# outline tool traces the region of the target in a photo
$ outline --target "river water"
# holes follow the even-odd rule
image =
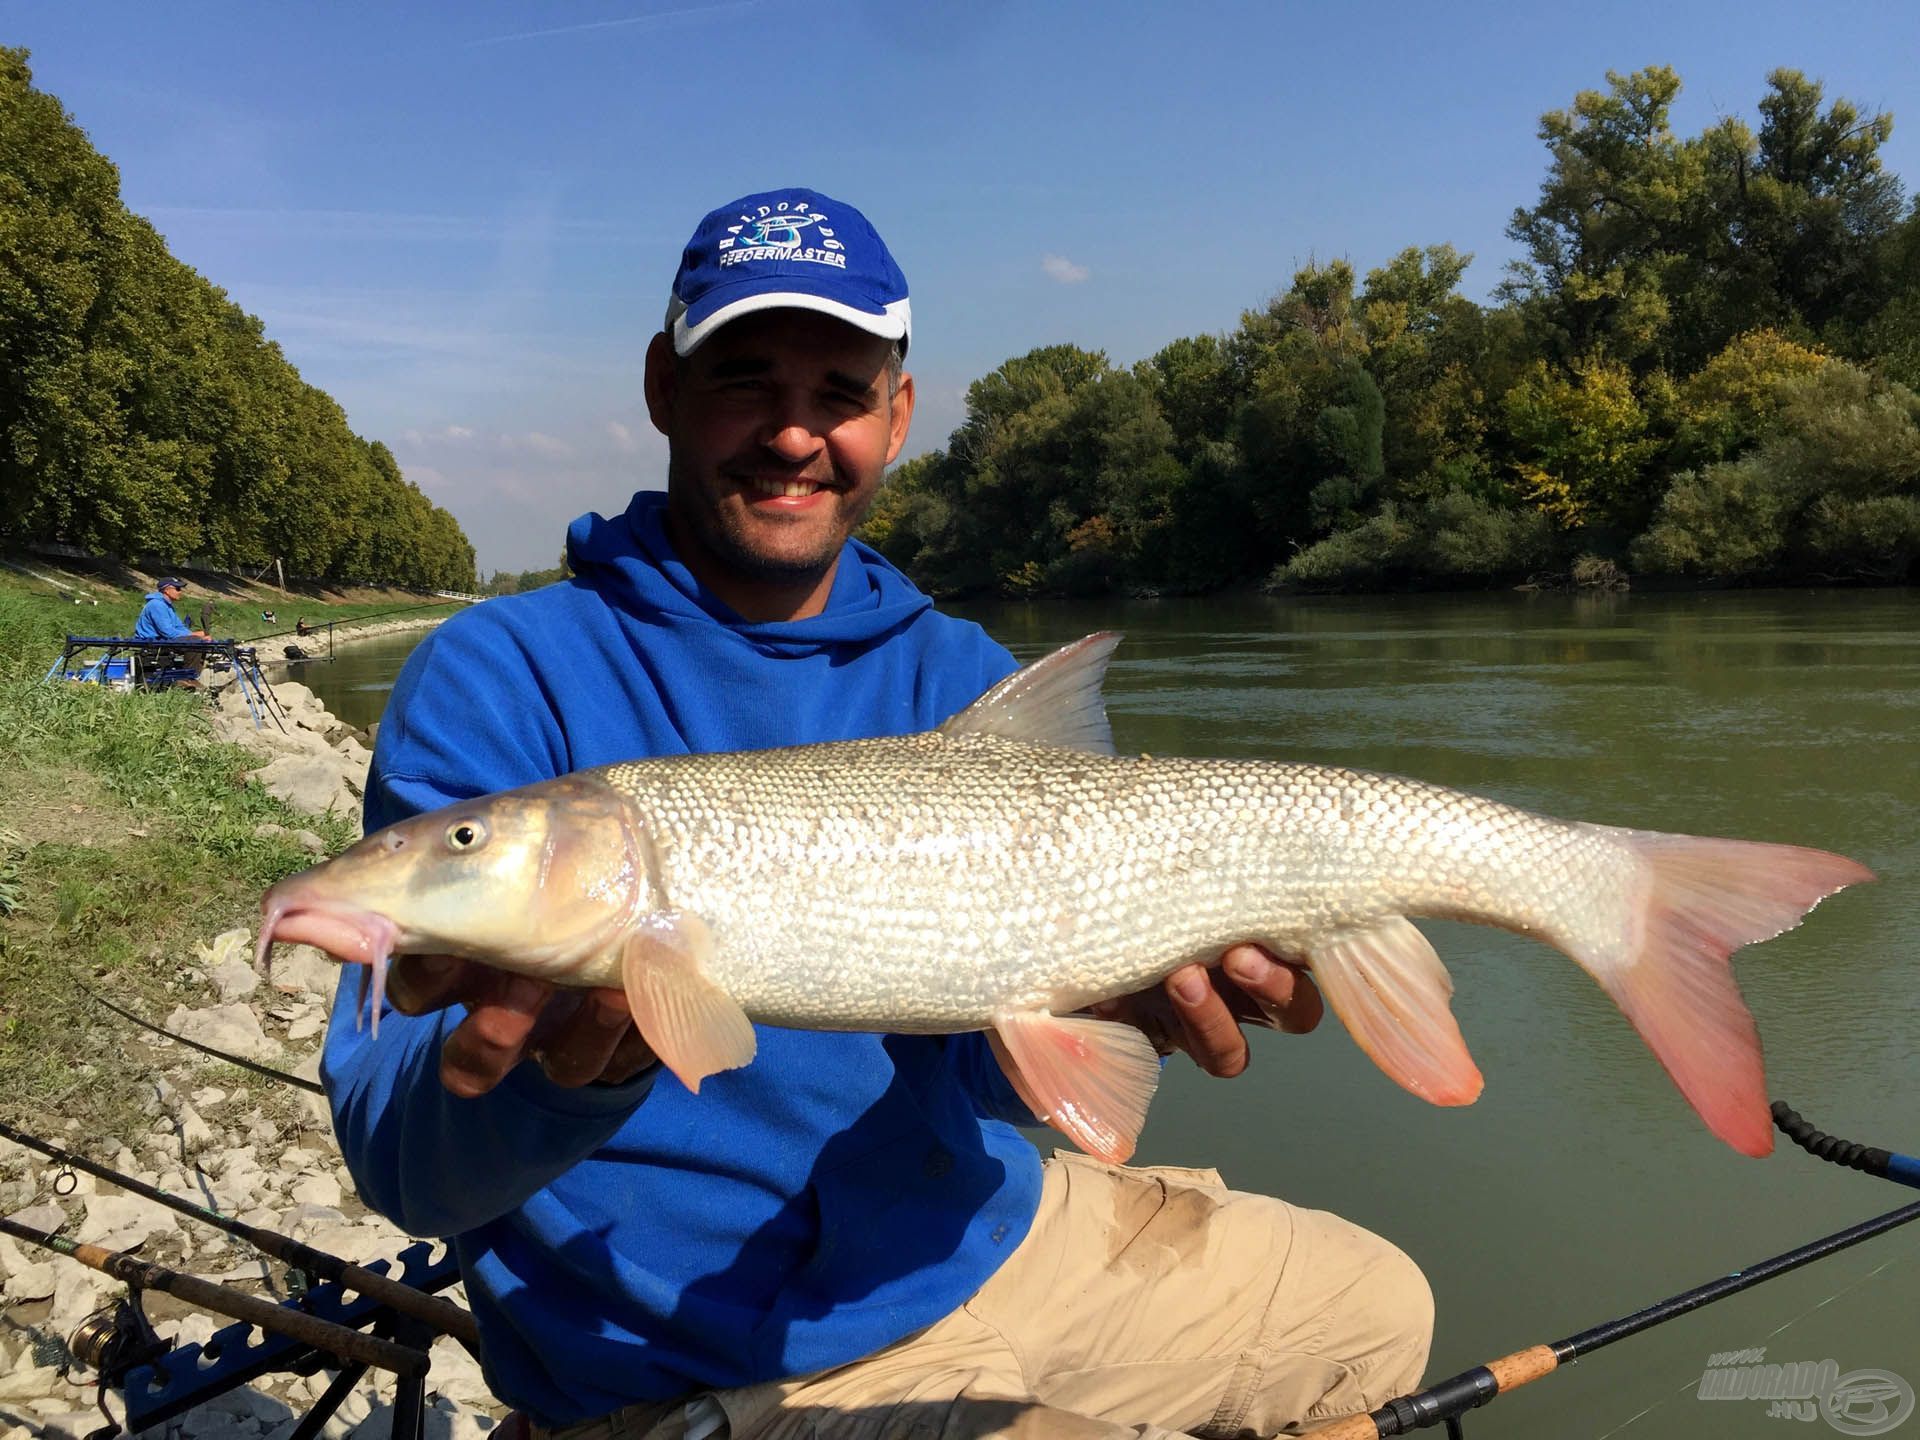
[[[1875,868],[1882,880],[1827,901],[1801,930],[1741,953],[1734,967],[1767,1046],[1770,1088],[1823,1128],[1895,1150],[1920,1151],[1920,631],[1920,592],[1774,592],[1688,596],[1490,596],[1285,600],[1253,598],[979,607],[967,611],[1024,659],[1096,628],[1128,632],[1109,674],[1109,708],[1122,750],[1318,761],[1404,773],[1567,816],[1632,826],[1789,841],[1842,851]],[[1734,1155],[1703,1129],[1601,990],[1557,951],[1482,927],[1423,923],[1455,977],[1455,1012],[1487,1082],[1475,1106],[1441,1111],[1408,1096],[1373,1068],[1332,1017],[1311,1037],[1256,1034],[1250,1073],[1229,1083],[1170,1065],[1137,1161],[1219,1167],[1231,1184],[1334,1210],[1391,1238],[1421,1262],[1436,1292],[1440,1320],[1429,1380],[1530,1344],[1559,1339],[1917,1197],[1914,1192],[1816,1162],[1788,1145],[1764,1162]],[[1770,1362],[1835,1360],[1841,1372],[1879,1368],[1920,1386],[1920,1222],[1622,1343],[1470,1417],[1469,1436],[1754,1436],[1793,1426],[1761,1401],[1696,1399],[1710,1354],[1763,1347]],[[337,715],[374,720],[411,634],[352,648],[306,677]],[[1892,1433],[1920,1437],[1920,1414]]]

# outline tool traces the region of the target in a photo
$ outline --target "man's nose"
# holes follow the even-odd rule
[[[821,448],[822,440],[814,419],[798,401],[788,400],[778,404],[767,420],[762,442],[768,449],[785,459],[799,461],[811,458]]]

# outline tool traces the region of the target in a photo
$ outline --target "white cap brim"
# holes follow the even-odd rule
[[[886,305],[882,314],[874,314],[833,300],[808,293],[774,291],[746,296],[720,307],[697,324],[686,324],[687,307],[676,296],[670,299],[666,322],[676,353],[685,358],[720,327],[747,314],[773,309],[801,309],[829,315],[880,338],[902,342],[903,354],[911,330],[910,301],[904,298]]]

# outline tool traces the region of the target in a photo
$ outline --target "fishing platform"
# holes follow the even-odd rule
[[[256,646],[233,639],[190,639],[152,640],[115,636],[68,635],[58,658],[43,679],[95,684],[121,691],[166,689],[194,681],[204,672],[229,675],[244,699],[256,729],[264,728],[263,716],[285,729],[278,706],[261,670]]]

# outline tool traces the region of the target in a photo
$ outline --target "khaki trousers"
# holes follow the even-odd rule
[[[871,1440],[912,1437],[916,1440],[1114,1440],[1118,1437],[1235,1437],[1295,1433],[1416,1389],[1426,1361],[1433,1319],[1432,1297],[1420,1271],[1394,1246],[1338,1217],[1227,1189],[1215,1171],[1117,1167],[1064,1151],[1048,1163],[1034,1229],[997,1274],[964,1306],[940,1322],[858,1362],[813,1375],[628,1409],[552,1433],[552,1440]]]

